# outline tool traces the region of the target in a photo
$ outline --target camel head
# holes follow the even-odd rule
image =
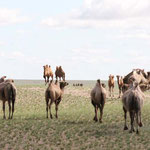
[[[62,89],[66,86],[70,84],[65,81],[62,81],[58,83],[60,83],[60,89]]]

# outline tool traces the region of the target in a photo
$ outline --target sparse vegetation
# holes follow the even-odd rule
[[[37,81],[15,81],[17,89],[17,97],[15,107],[14,120],[3,120],[3,114],[1,108],[0,119],[0,148],[3,149],[52,149],[84,149],[94,149],[92,150],[101,149],[141,149],[145,150],[150,149],[150,116],[149,118],[150,110],[150,91],[146,92],[146,98],[144,102],[144,106],[142,110],[142,118],[144,126],[139,130],[140,134],[138,135],[135,133],[130,134],[129,131],[123,131],[124,123],[122,105],[121,100],[117,99],[118,95],[118,89],[115,85],[115,99],[107,99],[104,109],[103,122],[102,124],[93,122],[94,110],[91,104],[89,96],[90,90],[94,86],[96,81],[84,82],[84,87],[73,87],[71,83],[66,89],[65,93],[59,107],[59,118],[49,119],[46,118],[45,99],[44,95],[46,87],[43,82]],[[130,122],[130,120],[128,116],[128,126]],[[52,107],[54,113],[54,104]],[[6,116],[8,119],[8,112]],[[2,109],[2,102],[1,107]]]

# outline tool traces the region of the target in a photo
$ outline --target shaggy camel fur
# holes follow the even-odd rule
[[[16,97],[16,89],[13,83],[9,82],[2,82],[4,83],[0,83],[0,100],[2,100],[3,104],[3,112],[4,116],[3,114],[3,119],[6,119],[5,112],[5,102],[8,101],[9,109],[9,119],[12,119],[13,117],[14,109],[14,105]],[[12,115],[11,112],[11,107],[12,109]],[[12,102],[12,107],[11,105]]]
[[[115,76],[111,75],[110,74],[108,82],[109,92],[109,96],[112,97],[113,96],[114,98],[114,90],[113,92],[114,86],[114,77]]]
[[[91,94],[91,102],[93,105],[95,109],[95,115],[93,120],[97,121],[96,122],[98,121],[97,116],[98,107],[100,110],[100,117],[99,122],[102,123],[103,112],[104,104],[105,106],[106,96],[106,92],[105,87],[104,89],[100,81],[101,80],[97,80],[97,82],[94,88],[92,89]]]
[[[62,98],[62,96],[64,92],[64,87],[68,85],[68,83],[64,81],[60,82],[56,81],[54,84],[53,81],[51,81],[47,89],[46,90],[45,94],[46,106],[47,116],[46,116],[48,119],[48,107],[50,112],[50,116],[51,120],[53,118],[51,112],[51,106],[53,103],[54,101],[55,105],[56,115],[55,115],[57,119],[58,117],[57,113],[58,109],[58,106]],[[50,100],[50,104],[49,102]]]
[[[148,83],[149,79],[148,81],[149,76],[148,78],[148,72],[143,71],[145,70],[139,69],[133,69],[133,71],[131,72],[123,78],[123,82],[126,84],[129,84],[129,80],[132,79],[137,81],[135,82],[142,83]]]
[[[146,83],[147,85],[148,82],[146,78],[145,78],[141,72],[138,72],[138,73],[135,71],[133,71],[133,73],[129,78],[129,80],[135,81],[140,84],[141,83]]]
[[[6,77],[7,76],[4,76],[0,78],[0,83],[4,82]]]
[[[119,90],[119,97],[117,98],[120,98],[123,85],[123,77],[121,75],[121,78],[118,74],[116,77],[117,77],[117,81]]]
[[[44,71],[43,76],[45,80],[45,86],[48,82],[49,84],[49,78],[51,77],[53,81],[53,73],[51,67],[51,66],[46,65],[42,67],[44,68]],[[47,77],[47,81],[46,79]]]
[[[131,128],[130,132],[131,134],[134,130],[135,132],[134,128],[133,123],[134,125],[134,118],[136,115],[136,131],[137,135],[139,133],[138,126],[142,127],[141,114],[141,109],[143,105],[144,95],[139,86],[137,82],[134,82],[132,87],[130,88],[123,94],[122,99],[123,106],[124,116],[125,121],[124,130],[127,130],[128,128],[126,123],[127,113],[128,112],[129,112],[131,121]]]
[[[61,77],[64,82],[65,80],[65,73],[60,65],[59,68],[57,65],[56,67],[55,76],[57,81],[58,77],[61,82]]]

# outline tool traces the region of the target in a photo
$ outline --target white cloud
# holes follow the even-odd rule
[[[92,64],[107,63],[113,63],[117,61],[117,59],[113,59],[111,55],[110,56],[110,51],[106,49],[101,49],[85,48],[77,48],[79,49],[74,49],[72,50],[73,54],[72,60],[76,61],[80,63],[82,62]]]
[[[140,27],[149,28],[150,24],[150,17],[149,19],[150,11],[150,1],[148,0],[143,0],[145,1],[139,0],[125,0],[127,1],[121,0],[85,0],[82,7],[73,10],[67,14],[50,17],[46,19],[42,20],[42,24],[47,25],[50,27],[59,28],[71,27],[92,28],[108,28],[106,27],[113,28],[129,28]]]
[[[5,25],[19,23],[25,22],[29,21],[29,18],[26,16],[22,16],[20,15],[20,11],[18,9],[14,9],[0,8],[0,25]]]

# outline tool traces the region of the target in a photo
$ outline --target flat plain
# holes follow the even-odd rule
[[[124,120],[121,99],[118,99],[118,88],[116,83],[115,88],[115,97],[112,99],[108,97],[104,108],[103,123],[95,122],[93,121],[94,113],[94,109],[91,104],[90,97],[90,90],[95,86],[96,81],[68,81],[70,85],[66,87],[64,95],[62,101],[60,102],[58,114],[58,119],[55,118],[55,108],[53,103],[52,107],[53,119],[46,119],[46,107],[44,94],[47,87],[44,83],[44,81],[20,80],[16,80],[15,84],[17,88],[17,97],[15,105],[15,111],[13,120],[3,120],[2,102],[0,105],[0,149],[15,149],[13,150],[21,149],[28,150],[37,149],[41,150],[50,149],[65,149],[80,150],[88,149],[99,150],[112,149],[116,150],[119,149],[123,149],[127,150],[134,149],[150,150],[150,90],[145,93],[146,97],[144,103],[142,111],[142,119],[144,126],[140,130],[140,134],[132,133],[123,130],[124,124]],[[84,83],[83,87],[74,87],[72,83]],[[8,105],[6,108],[6,115],[8,119]],[[128,125],[130,129],[130,120],[128,114]],[[104,81],[106,84],[108,83]],[[108,85],[106,88],[108,89]]]

